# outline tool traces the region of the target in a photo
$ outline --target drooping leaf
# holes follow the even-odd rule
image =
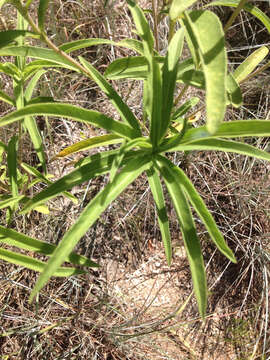
[[[28,105],[21,109],[13,112],[5,116],[0,119],[0,126],[7,125],[18,120],[20,120],[26,116],[32,116],[39,115],[48,116],[65,117],[73,120],[90,124],[94,125],[100,128],[103,128],[125,138],[137,138],[137,131],[133,129],[129,126],[118,121],[116,121],[96,111],[88,110],[68,104],[58,103],[43,103],[39,104]]]
[[[65,234],[56,249],[39,278],[30,296],[30,301],[32,301],[34,297],[42,288],[47,282],[53,274],[61,265],[77,243],[87,230],[92,226],[107,207],[115,198],[119,196],[121,192],[141,174],[149,165],[150,157],[144,156],[130,161],[123,169],[120,173],[116,175],[113,182],[108,184],[104,189],[95,196],[85,208],[76,222]]]
[[[168,265],[170,266],[172,258],[172,249],[170,231],[168,218],[164,199],[162,187],[157,171],[153,167],[147,171],[148,180],[151,190],[155,203],[157,212],[158,220],[161,234],[164,248],[167,261]]]
[[[111,168],[114,158],[119,151],[115,150],[96,154],[84,159],[80,162],[75,170],[61,178],[36,195],[27,203],[22,212],[25,213],[32,209],[37,205],[45,202],[54,197],[59,195],[63,192],[95,177],[109,172]],[[140,153],[132,151],[126,155],[122,163],[125,164],[128,160],[140,155]]]
[[[182,232],[184,244],[190,266],[193,284],[200,314],[203,318],[205,317],[207,302],[207,288],[205,270],[200,244],[196,231],[195,225],[192,216],[186,197],[179,182],[178,174],[173,164],[171,162],[168,166],[168,160],[158,155],[155,163],[157,168],[163,177],[176,211],[179,220],[181,232]]]
[[[1,259],[13,264],[19,265],[24,267],[38,272],[43,272],[46,267],[46,263],[28,256],[16,253],[12,251],[7,250],[0,247],[0,259]],[[77,275],[85,273],[85,271],[79,269],[66,267],[62,267],[54,270],[53,274],[50,276],[65,277],[75,275]]]
[[[14,230],[10,229],[0,226],[0,242],[26,250],[31,251],[45,255],[51,256],[55,250],[57,246],[25,235]],[[92,267],[98,267],[100,266],[86,257],[72,252],[66,257],[65,261],[69,262],[75,265],[87,266]]]

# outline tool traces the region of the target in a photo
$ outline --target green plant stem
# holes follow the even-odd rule
[[[241,0],[231,16],[226,24],[224,28],[224,33],[226,33],[231,26],[234,21],[239,14],[241,10],[242,10],[244,6],[247,1],[248,0]]]

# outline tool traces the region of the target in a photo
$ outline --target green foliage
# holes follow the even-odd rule
[[[15,64],[9,63],[1,64],[0,71],[11,77],[14,85],[14,98],[1,91],[0,99],[17,108],[0,119],[0,127],[18,122],[21,131],[28,132],[43,169],[43,173],[20,161],[20,136],[14,135],[7,145],[0,142],[0,158],[4,165],[3,153],[7,153],[7,162],[0,180],[7,192],[6,198],[1,198],[0,207],[8,207],[12,212],[21,210],[21,215],[37,208],[52,198],[63,194],[75,202],[77,200],[66,190],[102,174],[110,173],[110,181],[87,205],[75,223],[66,233],[57,247],[0,226],[0,242],[26,250],[44,254],[50,257],[47,264],[29,257],[0,248],[0,258],[42,272],[30,296],[31,301],[49,280],[51,276],[66,276],[81,273],[78,269],[60,267],[66,260],[73,264],[94,267],[98,265],[86,258],[71,252],[81,238],[113,201],[142,173],[146,173],[156,207],[159,225],[168,264],[172,262],[172,252],[169,221],[167,214],[162,184],[164,182],[176,211],[191,271],[194,289],[200,314],[205,318],[207,302],[207,284],[201,247],[191,209],[197,213],[217,248],[232,262],[237,261],[225,241],[205,203],[183,170],[177,167],[166,157],[166,153],[177,151],[214,150],[238,153],[270,161],[270,154],[250,145],[232,139],[253,136],[270,136],[270,120],[247,120],[223,122],[227,105],[241,106],[242,98],[239,82],[246,80],[268,53],[266,46],[257,50],[238,67],[233,74],[228,74],[224,31],[218,18],[213,12],[206,10],[187,10],[195,1],[173,1],[169,12],[172,31],[176,22],[181,26],[177,32],[171,31],[166,55],[162,57],[154,47],[155,39],[144,13],[136,3],[131,0],[127,1],[140,40],[128,39],[119,42],[103,39],[83,39],[64,44],[57,48],[46,35],[45,21],[49,0],[40,0],[37,14],[38,26],[27,10],[31,0],[25,7],[19,1],[9,0],[18,9],[18,29],[0,33],[0,55],[15,56]],[[55,182],[50,181],[46,172],[46,159],[41,137],[35,121],[37,115],[62,117],[91,125],[106,130],[108,134],[84,140],[65,149],[56,156],[61,157],[86,149],[111,144],[121,144],[117,150],[107,151],[91,156],[76,164],[75,169]],[[56,66],[80,73],[94,81],[108,98],[120,116],[121,121],[115,120],[99,112],[57,102],[50,98],[32,97],[41,77]],[[104,44],[125,47],[135,51],[140,55],[116,60],[107,68],[104,76],[82,57],[75,60],[68,53],[82,48]],[[144,119],[138,119],[107,79],[140,78],[144,83]],[[194,117],[186,115],[200,100],[195,97],[183,102],[181,95],[175,98],[176,82],[204,89],[206,96],[205,105],[207,116],[205,125],[193,127]],[[25,196],[18,166],[25,172],[25,177],[34,176],[35,181],[44,181],[48,186],[30,199]],[[267,26],[268,18],[246,4],[244,8],[259,18]],[[36,37],[42,42],[41,46],[28,46],[23,39],[27,37]],[[182,60],[182,51],[185,40],[190,50],[190,58]],[[214,4],[235,6],[236,2],[219,1]],[[33,32],[26,31],[28,23]]]

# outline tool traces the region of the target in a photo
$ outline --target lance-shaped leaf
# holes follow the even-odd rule
[[[22,119],[26,116],[32,116],[39,115],[48,116],[65,117],[77,121],[94,125],[112,132],[122,137],[130,139],[131,138],[136,138],[138,134],[136,130],[127,125],[106,116],[96,111],[91,110],[87,110],[82,108],[67,104],[59,103],[44,103],[40,104],[35,104],[26,106],[22,109],[13,112],[5,116],[0,119],[0,127]]]
[[[119,42],[116,42],[108,39],[96,38],[90,38],[88,39],[82,39],[62,44],[62,45],[58,47],[63,51],[67,53],[73,52],[73,51],[93,46],[100,45],[107,45],[105,44],[111,45],[128,48],[138,52],[138,53],[143,55],[144,51],[143,49],[143,45],[141,41],[134,39],[124,39]]]
[[[19,195],[21,196],[17,196],[13,197],[0,201],[0,209],[2,209],[10,206],[11,207],[15,204],[16,204],[24,198],[24,195]]]
[[[76,169],[70,173],[64,176],[33,197],[25,206],[22,212],[25,213],[32,209],[37,205],[45,202],[54,197],[59,195],[63,192],[95,177],[106,173],[110,171],[114,158],[118,152],[118,150],[114,150],[96,154],[79,162]],[[125,164],[128,160],[140,155],[140,152],[131,152],[126,154],[122,164]]]
[[[169,227],[169,223],[164,199],[162,187],[158,174],[155,168],[151,167],[147,172],[148,180],[151,190],[155,203],[158,217],[158,221],[162,238],[163,244],[168,265],[171,266],[172,254],[172,249],[170,231]]]
[[[238,83],[241,83],[258,65],[267,55],[269,52],[268,48],[265,46],[263,46],[256,50],[243,61],[237,68],[234,72],[233,75],[235,79]]]
[[[21,249],[32,251],[48,256],[51,256],[55,250],[57,246],[25,235],[16,231],[0,226],[0,242],[4,243],[8,245],[15,246]],[[86,257],[72,252],[66,257],[65,261],[69,262],[75,265],[87,266],[92,267],[98,267],[100,266]]]
[[[76,222],[66,233],[58,245],[57,248],[48,262],[44,270],[40,276],[30,296],[30,301],[32,301],[34,297],[42,288],[47,282],[53,274],[61,265],[80,239],[95,222],[112,201],[121,194],[129,184],[133,182],[149,165],[150,157],[145,156],[143,157],[137,158],[130,161],[115,178],[113,182],[108,184],[104,189],[95,196],[85,208]]]
[[[91,77],[97,84],[109,99],[122,118],[122,120],[136,130],[138,136],[142,135],[141,134],[140,127],[138,121],[130,109],[127,105],[113,88],[107,81],[91,64],[81,57],[79,57],[80,61],[83,65],[90,73]]]
[[[78,72],[79,70],[74,66],[67,60],[62,56],[59,54],[49,49],[39,47],[27,46],[9,46],[11,47],[0,48],[0,56],[12,56],[29,57],[53,62],[53,63],[61,65],[64,68],[70,69]]]
[[[32,116],[28,116],[24,118],[24,123],[26,127],[35,149],[42,166],[43,169],[46,173],[46,160],[41,136],[35,120]],[[26,103],[29,103],[30,100],[36,87],[36,85],[42,75],[46,73],[46,70],[40,70],[35,74],[29,82],[25,90],[24,95]]]
[[[175,87],[177,75],[177,68],[178,62],[182,52],[183,47],[184,35],[184,29],[180,28],[175,34],[170,42],[162,71],[162,111],[160,139],[165,135],[167,130],[170,123],[171,111],[173,106],[174,94]]]
[[[12,196],[17,198],[19,194],[18,189],[17,168],[17,146],[18,140],[17,136],[13,136],[10,140],[8,144],[7,163],[8,167],[8,171],[10,180]]]
[[[206,101],[207,123],[207,128],[210,133],[215,133],[217,130],[224,117],[226,106],[226,80],[227,62],[225,46],[224,34],[221,23],[216,15],[209,11],[192,11],[185,14],[184,22],[187,30],[191,37],[194,47],[198,49],[206,83]]]
[[[142,10],[135,2],[131,0],[127,0],[128,5],[132,15],[136,28],[138,34],[141,38],[143,43],[144,50],[144,54],[147,58],[152,55],[154,46],[154,39],[153,34],[147,21],[144,15]]]
[[[211,238],[217,247],[227,258],[233,262],[236,262],[236,260],[233,253],[226,243],[213,218],[211,214],[207,208],[203,200],[195,188],[182,169],[181,169],[174,165],[174,170],[175,174],[178,178],[178,181],[181,185],[193,207],[203,222]],[[167,166],[172,166],[171,162],[164,158],[162,160],[164,163],[167,162]]]
[[[196,231],[190,208],[185,195],[179,182],[178,174],[173,164],[169,162],[168,165],[168,160],[158,155],[155,163],[163,178],[167,187],[178,217],[186,251],[191,271],[194,290],[198,305],[199,311],[202,317],[205,317],[207,302],[207,288],[205,270],[200,244]]]
[[[228,74],[227,79],[226,85],[228,98],[227,101],[227,103],[231,103],[233,106],[237,108],[241,106],[243,103],[242,95],[241,90],[238,83],[234,77],[233,74]]]
[[[267,29],[270,34],[270,18],[262,11],[254,5],[251,3],[245,3],[243,9],[259,19],[264,25]],[[239,0],[220,0],[209,3],[205,6],[222,6],[237,7],[239,4]]]
[[[54,183],[47,178],[47,177],[42,174],[36,169],[29,165],[24,163],[21,163],[21,167],[36,178],[34,181],[41,182],[39,181],[44,182],[49,185],[53,184]],[[69,199],[75,204],[79,203],[78,202],[77,198],[69,192],[63,191],[63,195]],[[31,186],[32,184],[28,185]]]
[[[43,272],[46,267],[46,263],[43,262],[39,260],[33,258],[29,256],[16,253],[15,252],[0,248],[0,259],[1,259],[13,264],[19,265],[24,267],[38,272]],[[75,275],[77,275],[85,273],[85,271],[80,269],[64,267],[59,268],[55,269],[51,276],[64,277]]]
[[[172,137],[168,139],[165,139],[160,147],[160,151],[166,151],[171,148],[172,148],[171,144],[175,144],[173,146],[183,145],[198,140],[206,138],[220,138],[224,137],[226,138],[249,137],[270,137],[270,121],[264,120],[234,120],[229,122],[225,122],[221,124],[217,132],[213,135],[209,134],[205,126],[190,129],[186,131],[182,138],[180,142],[176,143],[177,135]]]
[[[67,147],[61,151],[55,156],[58,158],[62,158],[69,155],[76,153],[80,151],[84,151],[89,149],[108,145],[121,143],[123,140],[122,138],[116,135],[112,134],[107,134],[105,135],[97,136],[84,140],[78,142],[72,145]]]
[[[15,106],[15,101],[8,95],[4,92],[0,90],[0,100],[1,100],[9,104],[10,105]]]
[[[236,153],[264,160],[270,161],[270,155],[268,152],[258,149],[253,146],[239,142],[229,140],[205,138],[206,139],[200,139],[190,142],[187,144],[181,144],[165,151],[187,151],[198,150],[200,151],[205,150],[209,150],[222,151]]]

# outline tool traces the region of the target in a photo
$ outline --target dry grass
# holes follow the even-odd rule
[[[174,162],[184,167],[214,215],[230,246],[235,250],[239,262],[235,265],[230,263],[214,249],[201,223],[197,220],[206,264],[210,294],[207,320],[203,323],[198,316],[187,261],[184,255],[175,214],[169,203],[168,210],[171,224],[174,249],[174,259],[172,267],[167,267],[156,222],[151,195],[145,178],[141,177],[121,196],[115,201],[83,238],[76,248],[79,252],[99,262],[103,267],[86,275],[68,279],[53,279],[41,292],[36,304],[28,305],[28,297],[38,274],[1,262],[0,329],[0,359],[60,359],[131,359],[171,359],[269,359],[270,338],[268,322],[270,210],[270,193],[269,163],[231,154],[194,152],[186,159],[180,154],[173,155]],[[119,40],[131,35],[132,24],[124,1],[111,1],[105,10],[100,1],[87,2],[83,1],[52,2],[48,21],[53,40],[58,43],[74,40],[78,38],[103,37]],[[12,222],[12,227],[29,235],[57,243],[79,214],[82,208],[104,184],[106,177],[100,177],[72,191],[80,200],[78,207],[62,198],[50,201],[51,212],[48,217],[34,212],[27,216],[19,216]],[[88,108],[100,110],[116,117],[114,110],[95,85],[79,76],[67,73],[60,76],[55,72],[43,78],[40,88],[40,95],[53,95],[58,99]],[[243,14],[241,20],[229,33],[230,59],[232,68],[244,59],[255,47],[267,41],[267,34],[253,18]],[[67,121],[51,120],[49,125],[40,117],[38,126],[42,129],[48,160],[64,147],[93,134],[97,130]],[[228,118],[268,118],[269,112],[269,71],[245,86],[245,107],[239,111],[229,109]],[[126,51],[103,46],[80,52],[101,71],[116,57],[128,55]],[[122,81],[114,84],[119,92],[125,97],[135,113],[139,115],[141,111],[141,83]],[[71,170],[70,159],[50,162],[49,171],[56,178]],[[25,161],[36,166],[30,143],[25,137]],[[251,143],[263,149],[269,149],[268,139],[250,139]],[[160,49],[164,48],[167,26],[165,21],[160,30]],[[12,135],[12,129],[6,129],[0,136],[6,140]],[[245,36],[237,39],[233,32],[239,33],[244,29]],[[1,104],[1,114],[9,111]]]

